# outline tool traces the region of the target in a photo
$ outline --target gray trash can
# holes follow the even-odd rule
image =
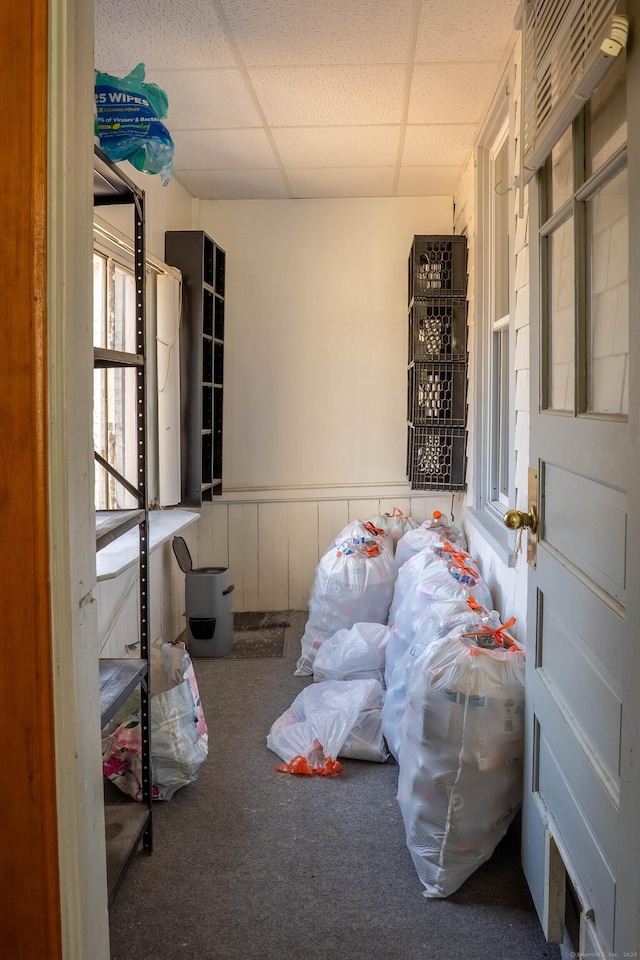
[[[211,567],[193,568],[190,553],[183,537],[174,537],[172,543],[174,553],[182,570],[185,574],[185,614],[187,630],[187,647],[191,656],[203,658],[225,657],[231,650],[233,645],[233,614],[230,594],[234,591],[234,585],[229,583],[229,572],[227,567]]]

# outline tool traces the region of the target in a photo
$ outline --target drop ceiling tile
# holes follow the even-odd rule
[[[215,70],[184,70],[156,71],[153,81],[166,90],[169,100],[169,109],[167,125],[170,130],[189,130],[243,127],[258,127],[262,125],[240,71],[236,69]]]
[[[249,74],[268,123],[272,126],[318,126],[392,124],[401,122],[403,110],[405,69],[399,65],[364,65],[358,66],[279,67],[250,69]]]
[[[477,130],[476,124],[452,125],[426,125],[407,126],[402,162],[404,166],[422,166],[426,165],[445,166],[458,166],[464,163],[473,145]]]
[[[478,123],[483,119],[499,79],[500,63],[491,63],[418,65],[414,67],[409,106],[408,122],[413,124],[424,123]]]
[[[453,196],[462,172],[462,166],[401,166],[397,192],[397,196]]]
[[[289,195],[285,183],[279,170],[236,170],[212,171],[208,170],[184,171],[176,169],[176,177],[192,195],[201,199],[288,199]]]
[[[287,166],[300,168],[392,166],[396,163],[401,126],[374,126],[341,127],[298,127],[272,128],[272,133],[282,161]]]
[[[177,131],[175,135],[175,152],[174,165],[182,170],[223,169],[253,169],[274,168],[278,166],[278,162],[265,131],[259,128],[238,130],[232,129],[185,131]]]
[[[384,197],[392,194],[395,171],[395,167],[378,167],[380,168],[310,169],[289,169],[287,173],[294,197],[299,199],[306,198]]]
[[[328,64],[401,63],[407,58],[411,36],[412,4],[405,0],[340,0],[313,0],[222,0],[222,5],[245,64],[255,66]]]
[[[440,0],[423,0],[415,54],[415,62],[502,61],[512,37],[514,17],[520,0],[463,0],[447,3]]]
[[[124,75],[140,62],[145,63],[149,80],[154,78],[150,75],[154,68],[207,67],[235,66],[234,58],[218,19],[214,5],[208,0],[191,0],[187,3],[170,4],[161,0],[96,0],[95,64],[98,69],[120,76]]]

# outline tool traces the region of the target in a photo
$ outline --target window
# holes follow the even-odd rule
[[[629,270],[628,239],[628,182],[626,152],[625,58],[621,54],[584,109],[553,149],[539,175],[541,190],[542,346],[542,409],[556,415],[626,418],[628,412]]]
[[[135,480],[137,471],[136,418],[136,369],[128,368],[94,369],[94,406],[93,417],[95,450],[123,476]],[[94,292],[93,299],[93,326],[95,347],[136,354],[135,279],[133,269],[95,251],[93,259]],[[95,477],[95,505],[98,510],[135,508],[136,499],[102,467],[96,464]]]
[[[490,125],[485,137],[485,144],[478,152],[477,176],[478,218],[476,269],[477,282],[474,312],[476,334],[475,351],[476,391],[474,502],[469,517],[480,525],[484,536],[492,539],[495,549],[508,553],[508,535],[501,518],[512,503],[514,486],[513,475],[515,456],[513,451],[514,415],[513,331],[511,301],[513,283],[512,268],[515,214],[512,170],[510,164],[509,124],[505,105]]]
[[[491,248],[491,355],[489,360],[491,388],[490,409],[490,427],[489,500],[506,509],[508,505],[509,483],[510,326],[509,296],[510,282],[510,185],[508,165],[508,145],[505,130],[501,133],[501,143],[491,154],[492,209]]]

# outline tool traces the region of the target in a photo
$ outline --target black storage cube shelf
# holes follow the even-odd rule
[[[467,374],[466,334],[467,316],[467,249],[465,236],[415,236],[409,257],[408,286],[409,313],[408,332],[408,399],[407,474],[413,490],[464,490],[466,467],[466,408]]]

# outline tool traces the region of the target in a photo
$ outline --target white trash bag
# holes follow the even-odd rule
[[[394,553],[398,542],[405,534],[411,530],[417,529],[419,525],[412,517],[404,515],[403,511],[394,506],[392,513],[387,513],[373,517],[371,521],[375,526],[383,530],[387,536],[391,537]]]
[[[384,684],[385,650],[389,631],[387,626],[376,623],[358,623],[349,629],[342,629],[323,641],[314,659],[313,666],[314,682],[321,682],[327,680],[376,679]]]
[[[165,643],[157,639],[151,646],[151,681],[150,714],[152,785],[151,794],[154,799],[169,800],[179,788],[196,780],[200,769],[208,755],[208,732],[192,662],[183,642]],[[114,732],[103,740],[103,773],[124,792],[138,800],[142,800],[141,723],[139,709],[125,719]]]
[[[340,548],[342,544],[357,545],[364,545],[375,541],[380,550],[385,549],[394,554],[395,545],[386,530],[372,521],[356,519],[342,528],[324,552],[323,556]]]
[[[482,579],[472,559],[466,554],[457,554],[430,559],[428,553],[416,555],[404,565],[400,573],[405,572],[405,587],[400,604],[395,610],[395,594],[389,618],[391,630],[387,646],[385,672],[387,686],[398,661],[412,643],[416,629],[427,607],[434,602],[444,600],[470,600],[487,609],[492,608],[492,600],[488,587]]]
[[[326,681],[305,687],[292,703],[291,707],[274,722],[267,737],[267,747],[284,761],[276,769],[294,774],[330,776],[343,770],[337,756],[380,762],[384,762],[388,756],[382,734],[381,712],[384,693],[379,680]]]
[[[412,676],[416,661],[433,642],[444,637],[457,627],[471,629],[481,622],[488,615],[486,610],[468,599],[467,601],[459,600],[436,601],[427,606],[417,626],[412,642],[397,663],[388,681],[386,694],[382,712],[383,732],[390,751],[397,761],[399,757],[401,738],[401,724],[405,711],[407,686]]]
[[[408,687],[405,715],[401,725],[398,791],[398,800],[404,821],[407,844],[426,897],[448,897],[483,863],[489,859],[519,809],[522,799],[525,653],[502,628],[494,629],[485,626],[461,635],[459,628],[443,639],[433,642],[416,662]]]
[[[396,564],[399,568],[414,555],[427,547],[433,548],[441,542],[449,541],[458,551],[467,551],[467,542],[463,531],[439,511],[434,511],[433,518],[424,522],[421,526],[404,534],[397,545],[395,555]]]
[[[327,551],[318,564],[309,604],[309,616],[301,642],[301,653],[294,672],[296,676],[312,675],[315,656],[322,643],[340,629],[349,629],[356,623],[387,623],[397,571],[391,550],[374,540],[361,543],[343,543]]]

